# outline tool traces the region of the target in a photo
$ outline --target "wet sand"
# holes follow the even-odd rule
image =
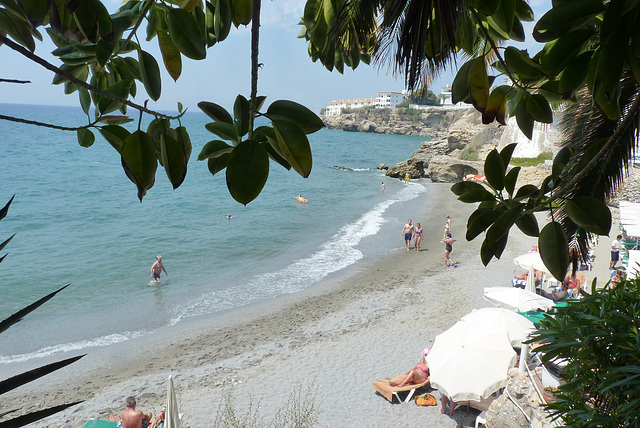
[[[433,189],[422,213],[407,213],[415,222],[422,222],[425,237],[421,252],[405,251],[402,235],[398,229],[398,250],[381,260],[360,262],[345,276],[318,284],[305,291],[231,311],[219,316],[189,320],[145,337],[91,350],[87,356],[75,364],[3,396],[2,410],[18,407],[23,403],[33,403],[32,409],[43,408],[42,401],[50,405],[85,399],[83,403],[33,425],[37,427],[80,427],[90,418],[106,419],[110,414],[119,414],[128,395],[137,396],[139,410],[157,413],[166,401],[167,376],[173,375],[184,427],[212,427],[224,396],[231,396],[239,414],[245,414],[250,406],[267,424],[293,391],[311,392],[320,411],[317,426],[336,427],[417,426],[440,427],[473,426],[477,410],[459,410],[453,418],[440,414],[439,407],[418,407],[414,403],[392,404],[372,389],[372,381],[402,374],[418,362],[423,348],[432,346],[436,335],[444,331],[473,309],[492,305],[482,299],[483,288],[489,286],[509,286],[515,270],[513,258],[529,250],[536,241],[514,228],[501,260],[493,260],[486,269],[479,259],[480,238],[468,243],[464,237],[464,224],[475,206],[458,202],[447,184],[428,184]],[[440,243],[446,214],[451,215],[455,267],[444,267],[444,244]]]

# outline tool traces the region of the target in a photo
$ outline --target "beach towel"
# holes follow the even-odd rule
[[[85,428],[114,428],[118,425],[116,424],[118,423],[105,420],[95,419],[91,419],[82,427]]]
[[[416,385],[408,385],[401,387],[392,387],[389,382],[398,382],[404,379],[405,375],[400,375],[390,379],[384,379],[373,382],[373,389],[378,392],[385,397],[388,401],[393,402],[393,397],[394,393],[401,392],[409,392],[409,396],[404,401],[408,401],[411,397],[416,389],[423,387],[430,382],[426,381]],[[403,401],[399,398],[398,396],[399,401]]]

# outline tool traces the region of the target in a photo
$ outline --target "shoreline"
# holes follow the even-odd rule
[[[508,285],[514,270],[513,257],[527,251],[533,241],[514,229],[502,260],[494,260],[485,269],[479,258],[480,238],[468,243],[464,238],[464,222],[475,206],[458,202],[447,184],[430,184],[431,198],[422,204],[420,215],[408,215],[423,224],[425,238],[421,253],[406,252],[398,230],[398,250],[380,260],[358,262],[348,273],[293,294],[231,310],[217,316],[191,319],[158,333],[93,350],[79,362],[3,396],[6,409],[19,407],[21,402],[34,403],[29,409],[36,410],[43,397],[48,406],[83,399],[87,401],[32,426],[81,427],[90,417],[105,419],[111,414],[120,414],[125,396],[136,395],[139,409],[157,414],[166,400],[166,379],[172,374],[185,427],[210,427],[224,394],[232,390],[239,413],[244,414],[251,398],[259,404],[260,415],[268,421],[297,386],[304,393],[312,383],[321,408],[318,426],[372,426],[394,424],[409,426],[427,417],[431,426],[472,425],[476,412],[459,411],[454,418],[440,414],[437,407],[421,408],[414,405],[392,405],[372,390],[372,381],[403,373],[418,361],[421,349],[431,346],[436,336],[474,308],[491,306],[481,299],[483,286]],[[452,231],[456,240],[451,258],[460,263],[458,268],[444,268],[443,261],[442,227],[446,213],[453,217]]]

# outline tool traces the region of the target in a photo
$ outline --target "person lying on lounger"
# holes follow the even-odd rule
[[[563,281],[560,286],[550,293],[545,290],[541,290],[541,296],[553,300],[554,302],[558,302],[564,299],[568,296],[568,286]]]
[[[429,348],[425,348],[422,352],[422,359],[416,366],[405,373],[404,377],[401,381],[397,382],[390,382],[390,386],[395,387],[403,387],[409,385],[418,385],[430,380],[430,373],[429,368],[426,362],[426,357],[429,352]]]

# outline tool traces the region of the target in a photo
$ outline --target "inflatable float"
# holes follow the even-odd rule
[[[303,203],[307,203],[308,202],[307,199],[304,198],[300,195],[296,196],[295,199],[299,202]]]

